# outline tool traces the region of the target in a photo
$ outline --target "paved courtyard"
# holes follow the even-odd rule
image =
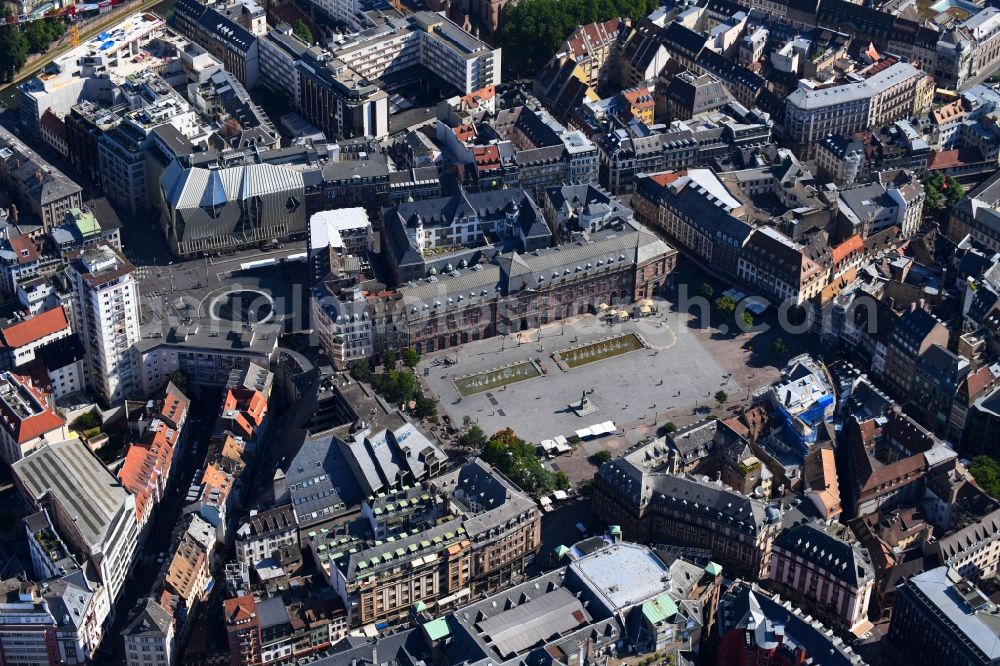
[[[306,265],[302,263],[280,264],[242,271],[243,264],[264,259],[284,260],[287,256],[303,252],[300,242],[286,248],[268,252],[249,250],[232,256],[167,263],[153,263],[153,259],[127,246],[124,253],[135,266],[141,297],[141,307],[144,327],[164,329],[188,318],[202,320],[215,319],[242,323],[247,321],[275,323],[290,322],[289,330],[300,330],[307,308],[307,290],[301,285],[306,273]]]
[[[680,424],[694,420],[693,410],[698,407],[717,409],[713,395],[721,388],[734,397],[747,390],[712,355],[701,341],[702,333],[688,327],[688,316],[671,311],[668,303],[662,302],[657,316],[609,325],[596,316],[586,316],[511,336],[474,342],[455,349],[426,355],[421,365],[429,374],[423,378],[440,401],[443,409],[457,425],[468,415],[489,433],[511,426],[522,438],[534,442],[560,435],[569,436],[579,429],[610,420],[633,442],[651,430],[654,424],[670,419]],[[565,370],[558,368],[551,357],[552,352],[632,331],[641,336],[648,348]],[[452,381],[456,378],[534,358],[547,374],[501,389],[461,398]],[[600,411],[579,418],[567,405],[578,402],[584,389],[594,391],[588,396]],[[583,447],[588,455],[605,446],[600,440]]]

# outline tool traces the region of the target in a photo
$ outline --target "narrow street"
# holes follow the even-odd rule
[[[183,508],[186,491],[205,457],[218,409],[220,396],[214,391],[202,391],[196,394],[193,390],[191,397],[192,411],[188,426],[187,440],[174,463],[179,464],[170,489],[158,508],[146,542],[137,549],[132,572],[115,605],[118,610],[113,620],[106,628],[103,641],[93,659],[93,663],[112,664],[125,663],[123,642],[121,636],[139,599],[150,593],[160,578],[162,565],[157,565],[157,556],[169,547],[172,531]],[[192,446],[196,446],[196,452],[191,451]]]

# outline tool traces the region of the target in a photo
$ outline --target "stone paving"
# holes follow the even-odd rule
[[[468,415],[488,433],[510,426],[524,438],[534,442],[560,435],[569,436],[579,429],[610,420],[631,436],[677,415],[690,414],[695,407],[715,407],[714,394],[721,388],[734,395],[746,390],[725,371],[702,344],[697,333],[687,326],[686,316],[670,312],[666,305],[659,316],[610,325],[591,315],[510,336],[474,342],[455,349],[426,355],[421,366],[428,371],[424,379],[444,410],[457,425]],[[551,353],[595,340],[631,332],[639,333],[649,348],[562,371],[551,358]],[[547,375],[529,382],[461,398],[453,383],[454,378],[531,359],[544,368]],[[579,401],[583,391],[593,389],[589,397],[600,410],[581,419],[568,406]],[[449,365],[440,362],[445,356],[453,363]]]

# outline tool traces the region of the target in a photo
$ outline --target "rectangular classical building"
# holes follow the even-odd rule
[[[713,559],[737,575],[764,577],[769,569],[773,541],[780,528],[780,510],[743,495],[707,478],[647,471],[641,461],[625,457],[606,463],[595,476],[592,509],[599,524],[620,524],[624,539],[711,551]]]

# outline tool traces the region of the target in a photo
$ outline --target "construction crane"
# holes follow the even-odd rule
[[[69,5],[60,9],[51,10],[42,14],[13,14],[6,17],[5,22],[8,24],[17,24],[26,23],[49,18],[60,18],[68,16],[73,17],[76,13],[77,9],[75,5]]]
[[[73,18],[79,15],[95,15],[100,12],[109,10],[122,4],[126,4],[130,0],[102,0],[98,3],[78,4],[69,4],[59,9],[50,10],[42,14],[15,14],[7,16],[5,20],[6,24],[21,24],[49,18]]]

